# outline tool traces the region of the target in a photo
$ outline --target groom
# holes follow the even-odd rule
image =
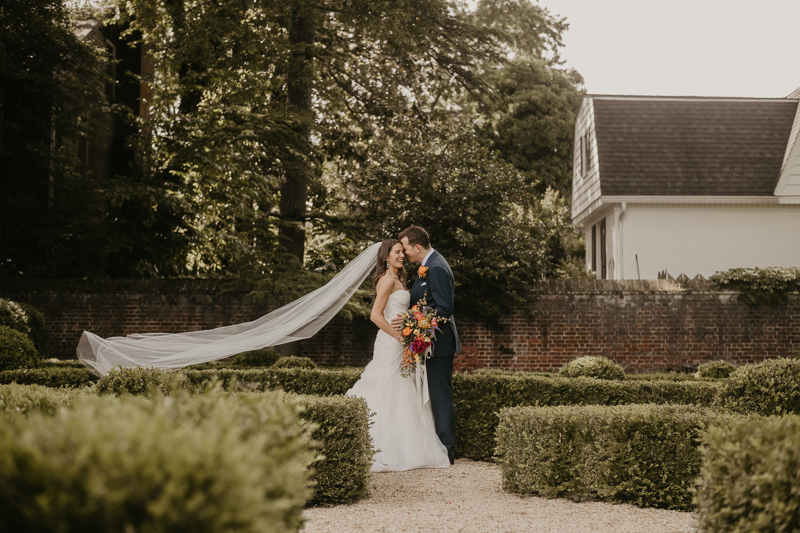
[[[430,399],[436,432],[442,444],[446,447],[451,465],[455,458],[455,431],[454,408],[452,393],[452,376],[454,355],[462,350],[455,325],[452,320],[454,312],[454,276],[446,260],[430,246],[429,235],[422,227],[412,226],[400,232],[399,237],[408,261],[422,264],[417,278],[411,290],[410,301],[413,306],[423,298],[427,299],[427,304],[437,312],[438,316],[452,319],[440,326],[441,332],[437,333],[432,357],[426,363]],[[400,318],[396,318],[391,321],[393,326],[399,329]]]

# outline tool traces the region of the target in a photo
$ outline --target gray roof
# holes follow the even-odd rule
[[[610,196],[688,195],[703,196],[772,196],[777,184],[798,101],[785,99],[694,98],[666,97],[622,97],[593,95],[601,193]]]

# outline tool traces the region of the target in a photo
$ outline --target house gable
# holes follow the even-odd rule
[[[580,223],[598,206],[600,199],[600,162],[598,158],[596,134],[594,120],[594,110],[593,101],[590,96],[584,96],[576,117],[574,139],[572,190],[572,218],[576,223]]]
[[[779,202],[784,203],[800,203],[800,138],[797,137],[800,132],[800,102],[798,102],[797,109],[794,118],[794,122],[786,149],[779,180],[774,192],[775,195],[779,197]],[[796,101],[800,96],[800,88],[787,97]]]

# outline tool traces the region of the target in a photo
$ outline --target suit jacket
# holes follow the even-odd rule
[[[454,311],[454,277],[448,263],[435,249],[427,261],[428,272],[424,278],[418,277],[411,288],[410,295],[411,305],[415,305],[425,296],[428,305],[434,309],[440,317],[451,318],[448,322],[440,325],[441,332],[437,332],[436,340],[434,342],[433,357],[452,357],[461,351],[457,330],[453,319]]]

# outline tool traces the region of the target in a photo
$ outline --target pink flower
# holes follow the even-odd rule
[[[415,353],[422,353],[430,346],[430,342],[428,342],[421,340],[415,340],[411,345],[411,350]]]

